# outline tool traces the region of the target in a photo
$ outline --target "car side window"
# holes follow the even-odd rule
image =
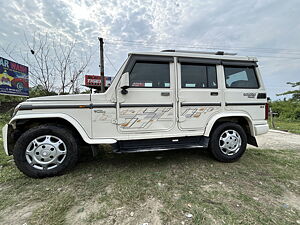
[[[170,74],[169,63],[167,62],[151,62],[137,61],[133,67],[130,73],[129,77],[129,81],[130,87],[156,88],[169,88],[170,86]]]
[[[229,88],[251,88],[255,89],[259,88],[259,86],[254,67],[240,67],[224,66],[224,70],[226,83],[226,87]]]
[[[184,88],[217,88],[217,79],[216,66],[211,65],[193,64],[185,63],[181,63],[181,87]]]

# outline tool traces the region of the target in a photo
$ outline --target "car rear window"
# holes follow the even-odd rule
[[[226,87],[229,88],[240,88],[255,89],[259,88],[259,85],[254,67],[242,67],[224,66],[224,70],[226,83]]]

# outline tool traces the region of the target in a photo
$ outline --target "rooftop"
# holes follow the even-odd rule
[[[210,59],[236,60],[237,61],[252,61],[256,62],[258,61],[256,57],[244,56],[237,56],[236,53],[228,53],[220,51],[216,52],[206,52],[194,51],[174,50],[164,50],[160,52],[139,52],[129,53],[129,55],[142,55],[161,56],[181,57],[201,58]]]

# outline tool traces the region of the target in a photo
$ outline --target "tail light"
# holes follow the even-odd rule
[[[268,120],[269,114],[269,105],[267,102],[265,105],[265,120]]]

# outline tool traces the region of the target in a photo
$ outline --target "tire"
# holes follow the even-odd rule
[[[211,152],[215,159],[219,161],[228,163],[236,161],[243,155],[246,149],[247,141],[247,136],[243,128],[238,124],[229,122],[225,122],[227,123],[220,124],[211,134],[209,147]]]
[[[42,125],[30,129],[20,136],[15,145],[13,152],[14,161],[19,170],[29,177],[38,178],[42,178],[56,176],[63,174],[75,166],[78,159],[78,146],[74,137],[69,130],[53,125]]]

